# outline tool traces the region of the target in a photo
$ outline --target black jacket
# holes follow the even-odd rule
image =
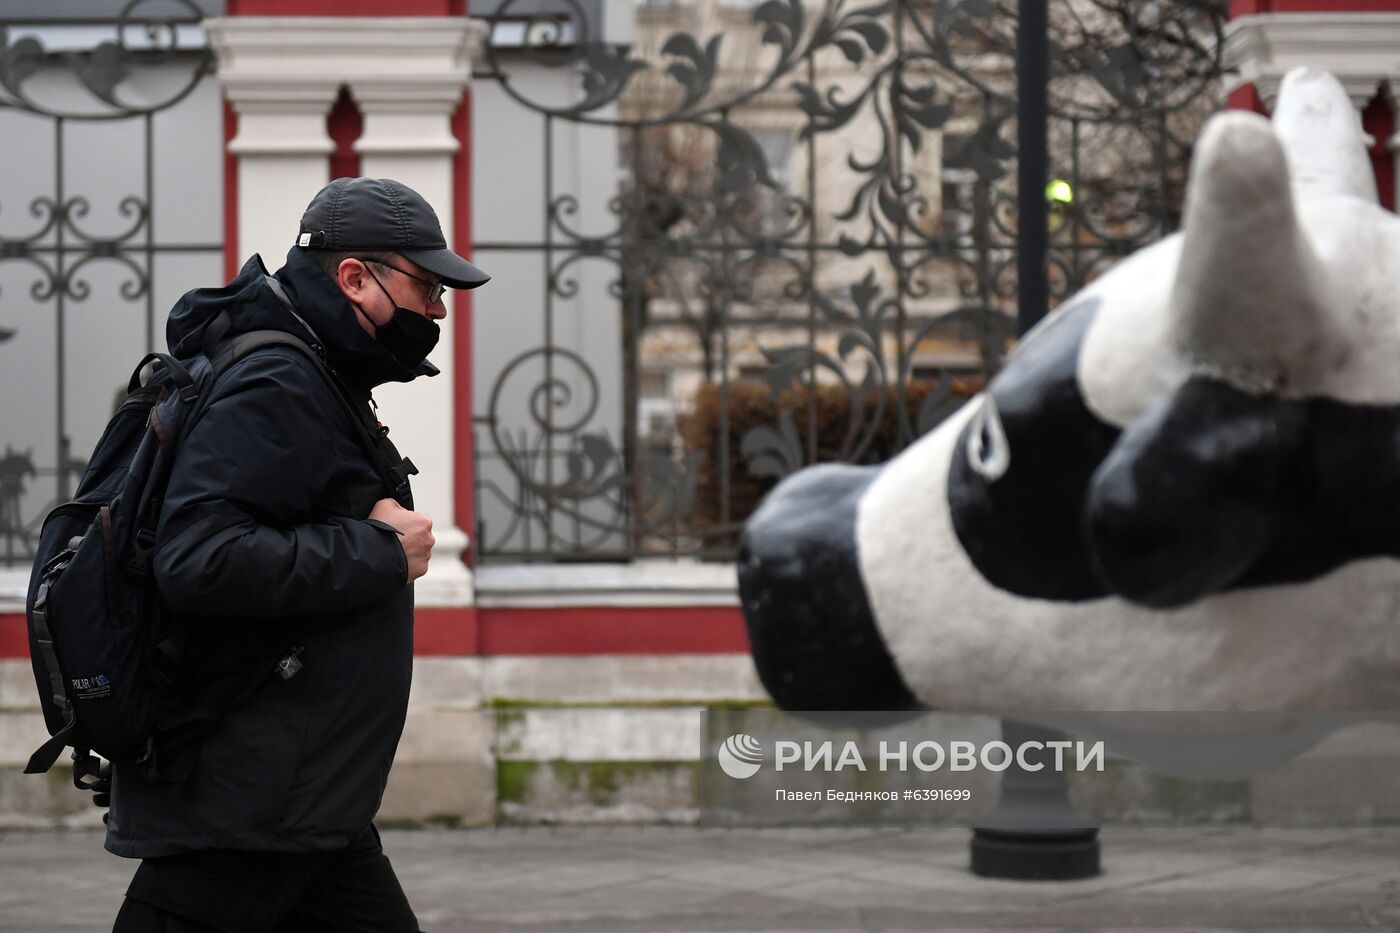
[[[254,691],[223,714],[195,747],[193,771],[181,781],[149,784],[131,769],[116,768],[106,847],[120,856],[152,857],[205,848],[290,851],[340,848],[365,831],[378,808],[406,715],[412,667],[413,599],[404,552],[392,527],[365,520],[375,502],[391,495],[315,364],[290,347],[260,349],[231,367],[214,386],[210,404],[178,450],[158,529],[153,571],[162,593],[184,620],[188,637],[178,689],[183,709],[208,711],[240,693]],[[277,277],[297,310],[294,316],[269,285],[261,260],[255,256],[226,287],[188,292],[170,313],[167,334],[172,354],[186,359],[198,351],[204,329],[220,311],[228,310],[234,334],[259,329],[284,330],[312,343],[299,315],[325,349],[325,359],[368,414],[369,389],[386,381],[408,381],[414,377],[363,330],[337,286],[307,255],[294,247]],[[302,670],[285,680],[272,673],[277,660],[299,647]]]

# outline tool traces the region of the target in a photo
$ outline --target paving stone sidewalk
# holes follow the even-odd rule
[[[1336,830],[1152,829],[1109,828],[1103,831],[1105,874],[1088,882],[1020,883],[977,879],[966,870],[968,832],[955,829],[852,829],[708,830],[684,827],[611,827],[389,831],[383,840],[426,931],[592,931],[608,933],[815,931],[1014,930],[1400,930],[1400,828]],[[102,853],[100,835],[89,831],[17,831],[0,833],[0,930],[33,933],[109,930],[134,864]]]

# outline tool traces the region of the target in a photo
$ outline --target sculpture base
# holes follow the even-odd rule
[[[1062,832],[1010,832],[975,828],[971,842],[971,871],[978,876],[1015,880],[1075,880],[1097,876],[1101,871],[1099,842],[1096,829]]]

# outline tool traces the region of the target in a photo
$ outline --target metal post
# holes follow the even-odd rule
[[[1100,873],[1100,852],[1097,827],[1074,811],[1069,802],[1066,774],[1048,766],[1033,772],[1014,765],[1003,773],[1002,796],[996,808],[975,822],[971,847],[971,871],[981,876],[1025,880],[1063,880],[1090,877]],[[1016,52],[1018,108],[1018,335],[1023,335],[1046,315],[1048,307],[1047,255],[1049,217],[1045,190],[1048,177],[1048,0],[1020,0]],[[1003,738],[1013,750],[1030,740],[1051,741],[1064,738],[1060,733],[1007,720],[1003,722]]]
[[[1041,770],[1029,771],[1015,763],[1002,774],[1002,795],[995,809],[975,820],[971,845],[971,871],[979,876],[1019,880],[1069,880],[1091,877],[1100,873],[1100,850],[1097,826],[1070,806],[1067,775],[1041,758]],[[1014,750],[1029,741],[1039,741],[1045,749],[1050,742],[1066,739],[1062,732],[1005,719],[1002,724],[1003,741]]]
[[[1048,122],[1048,0],[1019,0],[1019,21],[1016,40],[1018,172],[1018,335],[1023,335],[1046,314],[1048,302],[1047,264],[1048,214],[1045,192],[1048,176],[1047,130]]]

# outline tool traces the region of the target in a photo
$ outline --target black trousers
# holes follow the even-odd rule
[[[373,826],[344,849],[326,852],[278,853],[208,850],[143,860],[134,875],[112,933],[349,933],[420,933],[418,924]]]

